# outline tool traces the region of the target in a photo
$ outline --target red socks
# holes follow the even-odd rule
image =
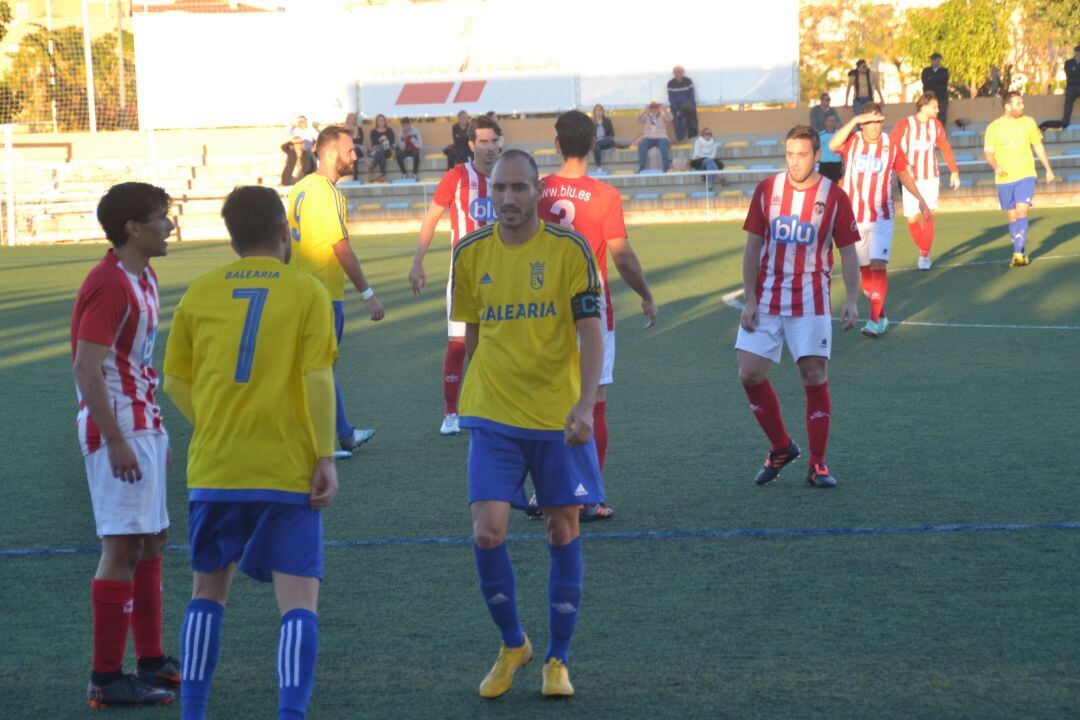
[[[444,386],[445,414],[458,413],[458,400],[467,351],[464,339],[460,338],[451,338],[448,344],[444,362],[443,374]]]
[[[744,389],[750,402],[750,407],[769,440],[773,450],[781,450],[791,445],[791,439],[784,425],[778,398],[770,381],[766,379],[757,385],[743,385]]]
[[[862,288],[870,303],[870,320],[876,323],[882,314],[888,285],[886,268],[875,269],[868,266],[860,267],[862,282]]]
[[[137,564],[134,575],[133,600],[133,610],[131,618],[131,626],[136,657],[140,659],[151,659],[163,657],[164,653],[162,645],[162,588],[161,584],[162,566],[162,556],[157,558],[142,560]]]
[[[828,387],[828,381],[817,386],[804,386],[807,400],[806,407],[806,424],[810,454],[809,465],[825,464],[825,456],[827,447],[831,415],[831,402]]]
[[[93,614],[93,653],[92,668],[94,672],[103,675],[117,672],[122,668],[130,619],[132,614],[133,582],[93,579],[91,591]]]
[[[594,435],[600,471],[603,472],[606,456],[608,440],[608,431],[606,421],[606,402],[597,402],[594,406]]]
[[[934,220],[932,216],[929,221],[924,224],[917,220],[908,223],[909,230],[914,242],[920,251],[921,256],[927,256],[931,248],[934,234]]]

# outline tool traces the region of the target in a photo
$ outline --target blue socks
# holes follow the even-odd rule
[[[205,716],[213,674],[216,668],[221,638],[221,626],[224,610],[223,605],[207,600],[195,599],[189,603],[183,623],[181,634],[181,687],[182,719],[187,720],[202,720]]]
[[[1009,229],[1010,235],[1013,241],[1014,253],[1024,253],[1026,246],[1026,239],[1029,227],[1029,219],[1025,216],[1009,223]]]
[[[563,546],[549,546],[551,565],[549,580],[550,647],[545,658],[545,663],[554,656],[568,666],[569,647],[576,623],[582,595],[583,577],[580,537]]]
[[[481,589],[492,618],[499,629],[504,643],[510,648],[519,647],[524,644],[524,634],[519,620],[516,602],[514,572],[505,542],[494,548],[484,549],[477,545],[473,546]]]
[[[317,615],[307,610],[295,609],[286,613],[281,619],[277,663],[279,686],[279,720],[300,720],[304,717],[313,689],[319,636]]]

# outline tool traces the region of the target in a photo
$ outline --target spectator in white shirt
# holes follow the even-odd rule
[[[423,142],[420,132],[412,126],[411,118],[405,117],[401,121],[402,127],[395,151],[396,160],[403,175],[415,179],[419,169],[421,151],[423,147]],[[404,161],[407,157],[413,157],[413,170],[411,174],[407,172]]]
[[[715,171],[722,170],[724,166],[723,162],[718,158],[719,147],[710,128],[705,126],[701,131],[695,142],[690,163],[691,168],[698,170]],[[706,190],[712,191],[714,175],[706,175]]]

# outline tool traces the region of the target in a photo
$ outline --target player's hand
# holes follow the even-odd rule
[[[759,311],[757,301],[746,304],[743,309],[740,320],[741,327],[749,332],[753,332],[757,327],[759,323]]]
[[[134,452],[127,440],[122,438],[116,441],[108,442],[106,446],[109,460],[114,477],[126,482],[133,483],[142,479],[142,473]]]
[[[653,299],[649,298],[641,301],[641,305],[643,312],[648,319],[645,329],[649,329],[655,326],[658,314],[658,308]]]
[[[591,405],[584,406],[579,401],[569,413],[564,430],[564,442],[571,447],[581,446],[589,441],[593,433],[593,409]]]
[[[884,118],[883,114],[876,112],[872,112],[868,113],[863,113],[857,116],[855,119],[858,124],[878,122],[883,122]]]
[[[422,263],[418,264],[414,263],[409,273],[409,283],[415,295],[419,295],[426,282],[426,274]]]
[[[1005,169],[1003,167],[999,166],[996,170],[996,175],[999,177],[1006,177],[1007,173]]]
[[[310,500],[311,509],[320,509],[328,506],[339,491],[339,486],[336,474],[336,468],[332,459],[328,458],[320,458],[312,477]]]
[[[957,190],[960,186],[960,176],[958,172],[952,172],[950,175],[950,179],[949,184],[952,190]]]
[[[924,224],[928,223],[932,220],[933,214],[927,204],[923,200],[920,204],[921,219]]]
[[[856,325],[858,318],[857,297],[851,297],[845,301],[842,308],[840,317],[842,324],[843,331],[851,330]]]
[[[364,301],[364,303],[370,314],[372,321],[378,321],[384,318],[385,314],[384,308],[376,296],[372,296],[372,297]]]
[[[1046,174],[1046,183],[1052,183],[1056,177],[1056,176],[1052,169],[1047,169]]]

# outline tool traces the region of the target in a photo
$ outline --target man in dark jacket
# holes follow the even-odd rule
[[[935,52],[930,57],[931,65],[923,69],[921,74],[922,88],[922,93],[933,93],[937,99],[939,107],[938,119],[944,127],[947,123],[949,70],[941,65],[942,57],[940,53]]]
[[[1064,128],[1068,128],[1071,122],[1073,106],[1076,100],[1080,95],[1080,44],[1074,47],[1074,56],[1064,63],[1064,69],[1066,76],[1066,82],[1064,112],[1062,122]]]
[[[695,90],[692,80],[684,74],[684,68],[676,65],[673,69],[674,77],[667,82],[667,90],[670,109],[674,119],[676,134],[676,143],[697,136],[698,130]]]

